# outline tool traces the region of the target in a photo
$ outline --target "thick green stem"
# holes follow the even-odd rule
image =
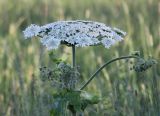
[[[80,89],[81,90],[85,88],[92,80],[102,69],[111,63],[119,60],[131,58],[136,58],[137,59],[140,57],[136,56],[122,56],[122,57],[111,59],[111,60],[107,62],[98,69],[88,80]]]
[[[76,50],[75,52],[76,49],[74,44],[72,47],[72,67],[74,68],[76,65],[76,61],[75,54]]]

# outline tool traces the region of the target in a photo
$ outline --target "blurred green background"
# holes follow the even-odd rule
[[[101,46],[78,48],[76,55],[78,64],[80,65],[81,79],[79,86],[83,84],[92,73],[105,62],[112,58],[129,54],[133,51],[139,50],[144,57],[152,56],[160,62],[160,1],[158,0],[0,0],[0,116],[45,116],[49,115],[48,112],[51,97],[47,94],[52,90],[39,80],[39,67],[44,66],[51,66],[47,50],[41,45],[37,39],[28,40],[24,40],[22,31],[29,25],[33,23],[40,25],[60,20],[75,20],[77,19],[98,21],[110,26],[119,28],[127,32],[127,36],[124,41],[117,44],[109,49],[106,49]],[[95,116],[160,116],[160,63],[145,72],[141,73],[136,73],[130,70],[131,64],[126,61],[120,61],[109,66],[100,73],[85,90],[99,95],[103,97],[103,101],[97,105],[88,107],[84,115]],[[54,52],[57,56],[67,60],[69,62],[71,62],[71,48],[63,46]]]

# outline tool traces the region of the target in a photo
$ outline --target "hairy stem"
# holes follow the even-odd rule
[[[92,78],[93,80],[95,76],[104,68],[108,65],[112,63],[113,62],[124,59],[133,58],[138,59],[139,57],[138,56],[134,56],[130,55],[131,56],[124,56],[117,58],[111,59],[111,60],[107,62],[98,69],[88,80],[80,89],[81,90],[83,90],[92,80]]]
[[[76,50],[75,52],[76,49],[74,44],[72,47],[72,67],[74,68],[76,65],[76,61],[75,54]]]

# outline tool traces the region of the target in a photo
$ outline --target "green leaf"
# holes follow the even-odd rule
[[[101,102],[101,97],[100,97],[96,95],[91,94],[85,91],[84,90],[81,94],[81,98],[88,101],[90,104],[97,104],[100,100]]]
[[[50,113],[54,115],[58,115],[63,114],[60,112],[64,112],[65,109],[68,104],[68,108],[72,113],[75,112],[81,111],[81,100],[80,95],[81,91],[65,90],[64,91],[60,91],[60,93],[58,94],[54,94],[53,96],[55,99],[52,109]]]
[[[91,105],[99,103],[101,101],[101,97],[100,97],[96,95],[91,94],[85,91],[84,90],[81,94],[81,109],[84,110],[85,110],[85,108],[89,105]]]
[[[100,102],[101,101],[101,97],[97,96],[98,95],[93,95],[87,92],[83,91],[67,90],[62,90],[64,91],[59,91],[59,93],[58,94],[54,94],[53,96],[55,100],[54,101],[53,106],[52,104],[52,109],[50,110],[50,114],[51,116],[60,115],[64,115],[65,109],[66,111],[66,105],[67,107],[72,113],[79,112],[83,110],[84,111],[87,106],[90,105],[96,104]]]

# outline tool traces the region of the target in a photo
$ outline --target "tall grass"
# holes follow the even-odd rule
[[[77,48],[77,64],[80,64],[81,77],[83,81],[80,82],[83,84],[95,70],[106,61],[114,57],[128,54],[130,51],[139,50],[141,51],[142,55],[146,56],[150,55],[157,59],[160,63],[160,2],[157,0],[107,0],[45,0],[47,1],[39,0],[0,0],[0,115],[5,116],[15,115],[18,116],[41,116],[48,115],[49,104],[51,103],[51,99],[49,95],[52,91],[50,88],[42,83],[39,78],[39,72],[38,67],[51,64],[49,60],[48,55],[44,48],[40,45],[36,39],[32,40],[23,40],[22,30],[28,25],[32,23],[35,23],[40,25],[59,20],[79,19],[92,20],[105,23],[111,26],[114,26],[125,30],[128,34],[124,41],[109,49],[105,49],[103,46],[81,48]],[[102,71],[90,85],[87,90],[101,95],[104,100],[97,105],[88,108],[85,115],[92,115],[131,116],[160,116],[160,64],[158,63],[153,69],[146,72],[137,74],[133,71],[129,71],[130,64],[126,61],[122,61],[114,64]],[[63,46],[54,53],[70,62],[71,60],[71,49]]]

